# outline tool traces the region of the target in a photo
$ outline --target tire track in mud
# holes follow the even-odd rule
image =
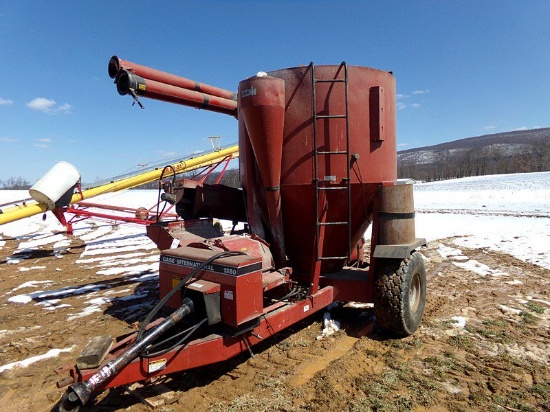
[[[330,363],[339,359],[351,350],[358,340],[359,339],[350,336],[344,335],[337,340],[333,348],[324,355],[326,356],[317,356],[307,361],[302,361],[296,369],[296,375],[292,377],[289,387],[293,388],[300,387],[308,382],[319,372],[326,369]]]

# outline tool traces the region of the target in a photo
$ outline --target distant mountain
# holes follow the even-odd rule
[[[478,136],[424,147],[399,151],[397,156],[398,168],[398,176],[428,181],[470,176],[510,173],[535,172],[550,170],[550,128],[541,128],[537,129],[516,131]]]

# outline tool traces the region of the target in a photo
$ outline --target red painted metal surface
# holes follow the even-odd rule
[[[243,116],[251,144],[258,163],[258,167],[265,189],[276,189],[280,183],[282,155],[285,99],[285,82],[281,79],[266,76],[262,77],[255,76],[239,83],[239,114]]]
[[[250,256],[260,257],[262,260],[262,272],[270,271],[275,268],[273,257],[269,248],[269,244],[262,239],[252,235],[229,235],[214,239],[210,239],[204,242],[213,247],[218,249],[221,251],[238,251],[243,252]]]
[[[353,247],[358,243],[371,221],[377,187],[382,184],[394,184],[396,180],[395,103],[395,79],[390,73],[370,68],[348,66],[348,115],[350,158],[339,156],[319,158],[318,171],[321,186],[325,188],[320,197],[318,215],[323,215],[327,222],[347,221],[347,199],[340,191],[330,189],[341,184],[349,169],[351,177],[351,243]],[[284,79],[285,93],[285,107],[281,170],[281,204],[284,227],[284,246],[291,265],[301,272],[309,273],[316,262],[315,240],[316,224],[314,173],[313,110],[320,116],[346,113],[345,82],[319,83],[313,86],[311,65],[268,72],[269,76]],[[266,231],[265,224],[269,206],[264,195],[256,164],[264,159],[269,153],[258,155],[249,142],[251,133],[239,112],[239,123],[240,163],[242,183],[247,195],[248,218],[252,231],[262,234]],[[324,118],[317,121],[317,151],[342,151],[346,146],[346,120],[341,118]],[[347,228],[343,226],[325,226],[320,256],[344,256],[347,252]],[[343,78],[343,66],[316,66],[315,78],[327,80]],[[320,262],[320,273],[337,272],[345,264],[344,260]],[[312,101],[314,87],[316,100]],[[377,133],[371,133],[372,128],[376,128]],[[384,99],[380,98],[382,88]]]
[[[220,294],[221,322],[229,326],[235,327],[260,316],[263,310],[263,296],[261,266],[261,257],[242,255],[222,258],[209,265],[197,275],[197,278],[219,284],[221,288]],[[162,251],[159,270],[159,293],[163,297],[200,264],[218,252],[207,249],[201,249],[194,247],[183,247]],[[182,300],[181,294],[175,294],[172,299],[167,302],[174,310],[180,307]]]
[[[171,74],[145,66],[124,60],[114,55],[110,60],[108,66],[108,72],[110,77],[115,79],[120,71],[123,69],[130,71],[141,77],[170,85],[203,93],[208,95],[220,97],[225,99],[236,100],[237,98],[236,93],[220,88]]]
[[[183,88],[140,77],[126,70],[121,70],[118,74],[116,82],[119,94],[124,95],[131,93],[157,100],[193,107],[226,114],[234,116],[236,113],[237,101],[210,95],[196,91]]]
[[[211,364],[229,359],[247,350],[246,344],[253,346],[329,305],[333,300],[333,288],[329,286],[322,289],[316,294],[303,301],[290,305],[276,304],[263,310],[259,325],[247,333],[234,337],[223,337],[219,335],[210,335],[204,338],[193,340],[183,347],[179,347],[168,353],[154,358],[145,359],[137,359],[128,365],[100,390],[173,373]],[[70,369],[74,381],[85,381],[98,372],[99,368],[91,370],[82,370]],[[165,367],[160,370],[150,373],[150,366],[160,361],[165,363]],[[112,351],[110,356],[106,361],[115,357],[124,348],[120,348],[117,352]]]
[[[260,77],[256,76],[239,83],[239,115],[242,116],[247,130],[250,143],[256,159],[255,165],[258,169],[266,202],[266,212],[268,219],[265,226],[269,233],[268,239],[272,244],[273,254],[278,267],[286,266],[286,256],[284,244],[283,223],[281,212],[281,194],[280,189],[285,101],[285,95],[284,80],[268,76]]]
[[[147,226],[147,235],[157,246],[159,250],[169,249],[180,246],[185,246],[191,243],[196,243],[203,242],[205,238],[213,238],[221,234],[213,228],[213,219],[190,219],[188,220],[180,220],[169,222],[161,222],[153,224]]]

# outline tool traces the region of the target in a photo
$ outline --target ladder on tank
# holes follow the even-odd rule
[[[351,202],[350,157],[349,120],[348,115],[349,111],[348,102],[348,68],[346,62],[342,62],[335,74],[336,78],[343,69],[344,78],[322,79],[315,78],[315,66],[312,61],[310,64],[311,75],[313,124],[313,149],[314,171],[315,203],[316,229],[315,247],[316,261],[331,260],[340,260],[345,259],[349,261],[351,254]],[[319,83],[343,83],[345,90],[345,114],[328,114],[319,115],[317,105],[317,95],[316,88]],[[317,122],[322,119],[345,119],[345,134],[346,146],[345,150],[319,150],[317,130]],[[319,176],[318,163],[320,158],[334,157],[332,156],[345,156],[346,160],[346,176],[342,178],[342,182],[336,186],[321,186]],[[332,256],[322,255],[322,241],[323,237],[321,234],[326,226],[347,226],[347,256]],[[324,204],[321,212],[319,209],[319,201],[320,193],[324,191],[340,191],[345,195],[346,199],[347,209],[346,220],[336,221],[327,221],[321,217],[324,213],[328,215],[328,209]],[[336,176],[324,176],[323,181],[332,178],[336,178]]]

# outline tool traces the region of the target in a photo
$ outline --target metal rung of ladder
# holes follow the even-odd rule
[[[333,119],[340,118],[347,118],[347,115],[343,115],[339,114],[341,115],[317,115],[316,118],[319,119],[328,119],[335,118]]]
[[[331,83],[346,82],[346,79],[315,79],[315,82],[318,83]],[[344,62],[343,64],[345,64]]]
[[[348,154],[348,152],[346,151],[317,151],[317,154],[325,155],[326,154]]]
[[[315,76],[315,65],[311,62],[309,67],[311,72],[313,126],[313,139],[314,177],[313,182],[315,186],[315,200],[316,232],[315,251],[317,260],[349,260],[351,255],[351,204],[350,155],[349,120],[348,115],[349,111],[348,104],[348,68],[346,63],[343,61],[336,73],[340,73],[342,68],[344,72],[343,78],[325,79],[317,79]],[[343,83],[345,88],[345,114],[325,114],[321,115],[317,114],[317,102],[316,85],[320,83]],[[346,150],[318,150],[317,121],[321,119],[345,119]],[[319,208],[319,194],[323,191],[330,191],[333,190],[339,190],[346,191],[347,202],[347,221],[320,221]],[[320,186],[318,172],[318,158],[324,156],[331,156],[334,155],[347,155],[347,172],[346,176],[342,178],[342,183],[338,186]],[[323,250],[319,251],[320,237],[320,228],[328,226],[347,226],[348,243],[347,248],[347,256],[321,256]]]
[[[318,260],[336,260],[349,259],[349,256],[345,255],[347,256],[326,256],[318,257]]]
[[[320,191],[337,190],[347,190],[347,186],[335,186],[333,187],[318,187],[319,192]]]

